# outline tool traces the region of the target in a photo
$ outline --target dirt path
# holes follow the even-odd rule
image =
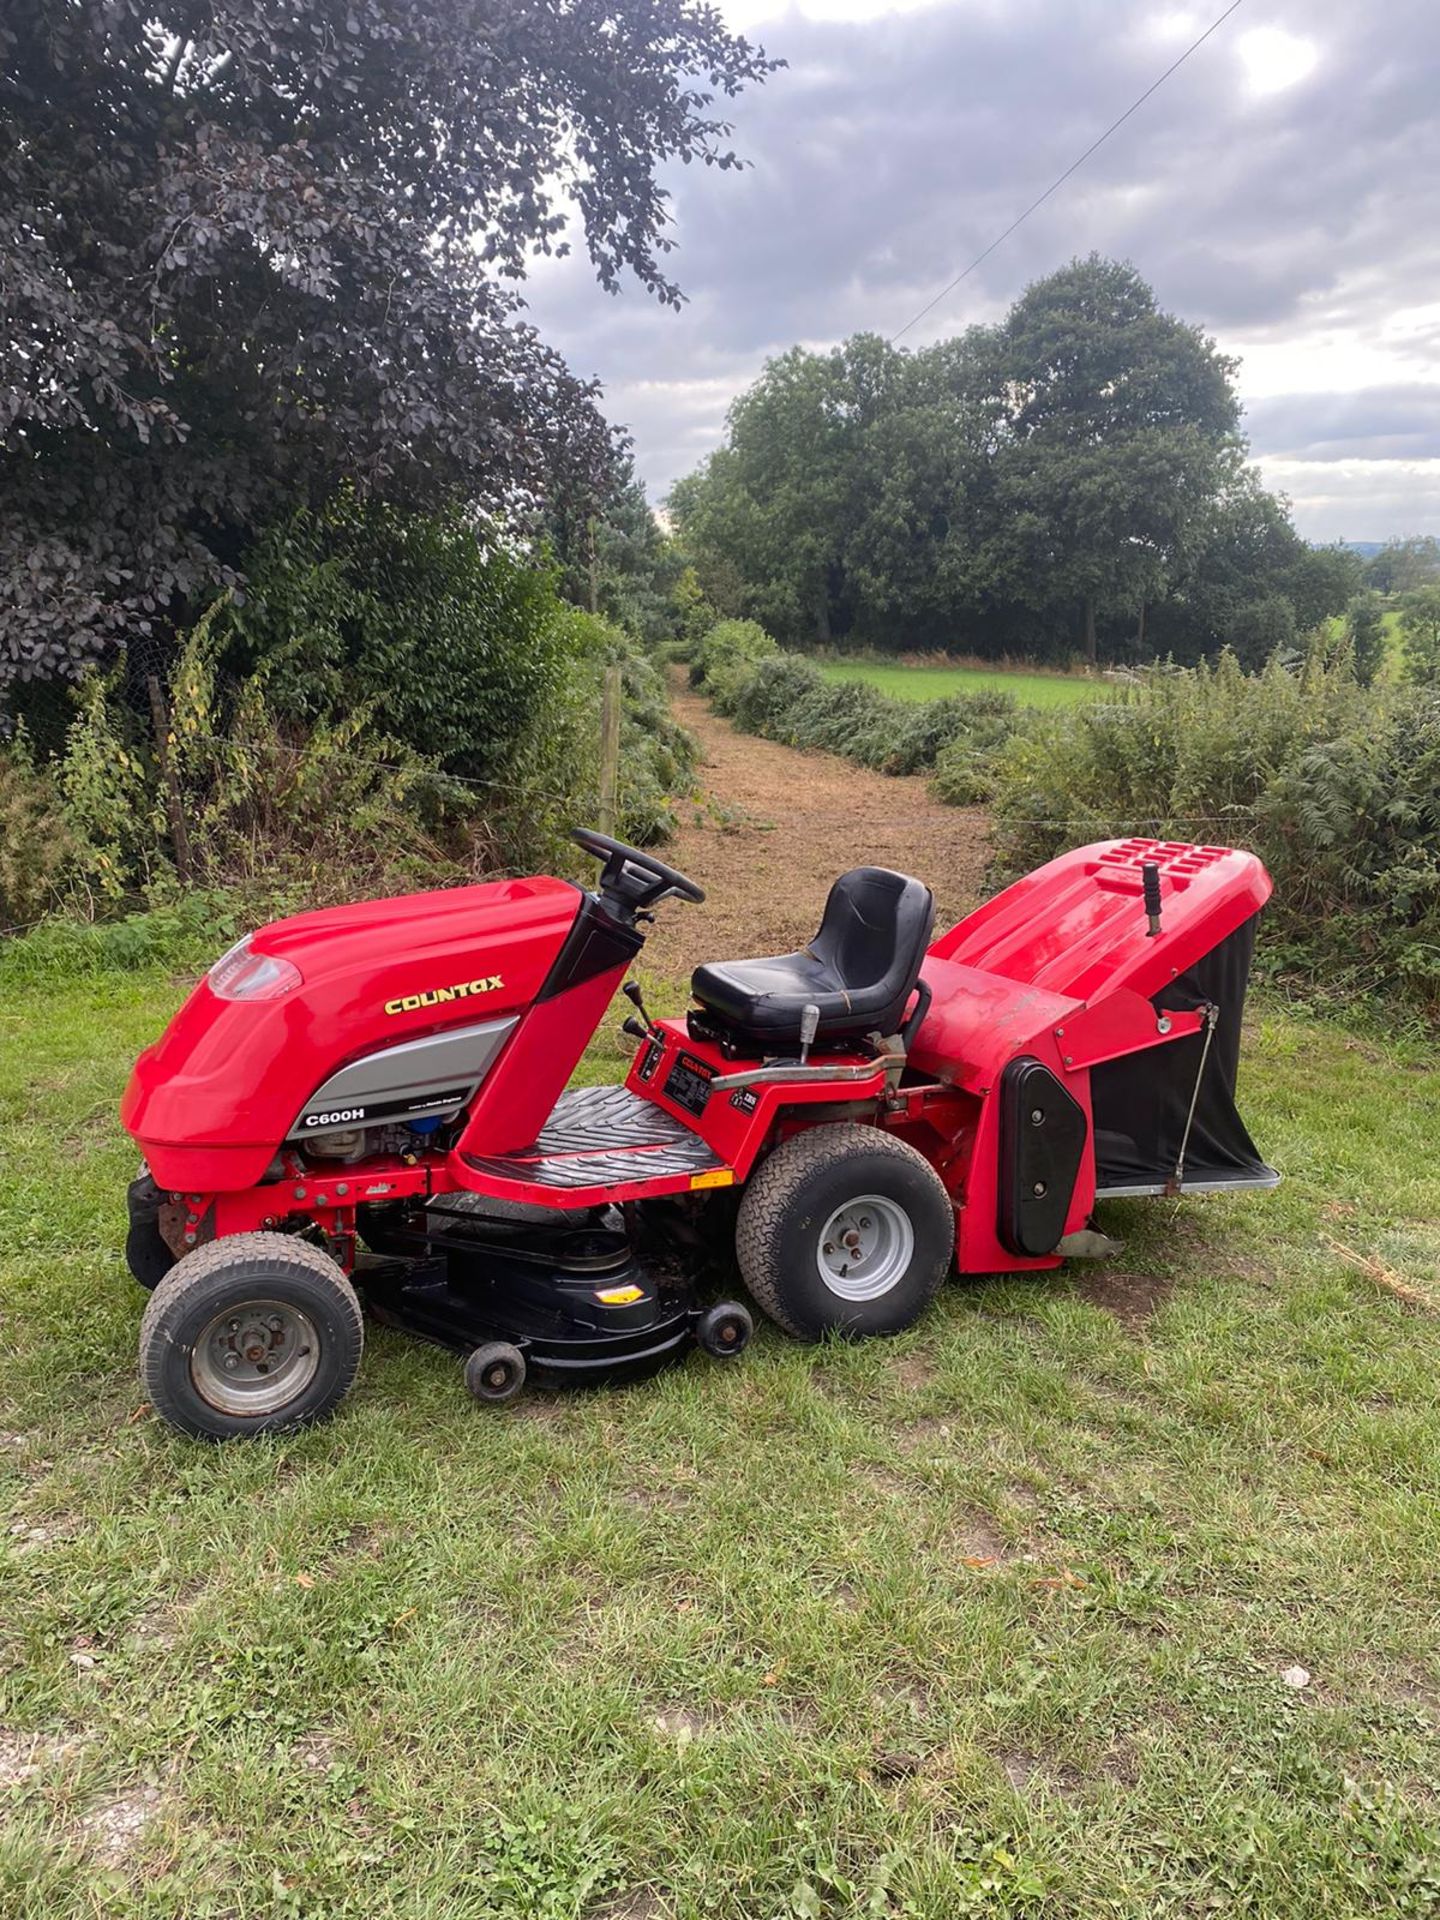
[[[738,732],[695,694],[677,687],[673,698],[677,717],[700,741],[702,799],[682,807],[680,827],[662,856],[706,886],[708,899],[702,908],[667,902],[647,947],[647,967],[681,979],[705,959],[735,958],[793,950],[814,933],[832,880],[849,867],[871,863],[915,874],[932,887],[937,897],[937,926],[950,923],[979,900],[985,857],[983,810],[942,806],[928,795],[925,779],[874,774],[829,754],[804,753]]]

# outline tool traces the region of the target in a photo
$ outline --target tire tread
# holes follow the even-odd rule
[[[746,1187],[736,1224],[736,1253],[745,1284],[767,1316],[798,1340],[814,1337],[785,1307],[774,1256],[786,1211],[811,1175],[828,1164],[837,1163],[859,1150],[885,1154],[923,1168],[943,1194],[944,1189],[932,1167],[917,1150],[880,1127],[854,1122],[822,1122],[791,1138],[772,1150]],[[942,1269],[919,1309],[933,1299],[945,1277]]]
[[[355,1290],[337,1262],[327,1253],[296,1236],[271,1230],[226,1236],[193,1249],[174,1264],[150,1295],[140,1325],[141,1383],[151,1404],[167,1419],[170,1396],[164,1380],[163,1363],[169,1338],[166,1326],[183,1314],[193,1294],[224,1270],[239,1281],[251,1273],[258,1281],[273,1273],[277,1261],[308,1268],[312,1277],[322,1282],[332,1296],[338,1313],[349,1322],[354,1335],[353,1359],[330,1406],[338,1405],[352,1387],[359,1368],[364,1342],[363,1315]]]

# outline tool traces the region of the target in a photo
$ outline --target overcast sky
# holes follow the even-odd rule
[[[1268,481],[1291,495],[1300,532],[1318,541],[1440,529],[1440,0],[1248,0],[1072,180],[904,340],[916,346],[999,316],[1029,281],[1091,249],[1132,261],[1170,310],[1205,326],[1239,360],[1247,429]],[[532,317],[579,373],[603,379],[609,416],[628,425],[653,500],[719,440],[727,405],[772,355],[798,342],[822,348],[861,328],[891,335],[1085,148],[1223,8],[1125,0],[809,0],[721,0],[729,21],[790,65],[733,107],[734,141],[749,170],[677,169],[671,271],[690,298],[681,313],[661,309],[633,283],[616,298],[601,292],[583,255],[539,265],[528,289]]]

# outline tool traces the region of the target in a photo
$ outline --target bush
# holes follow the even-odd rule
[[[386,732],[416,752],[472,779],[503,778],[533,730],[545,728],[552,702],[562,695],[568,653],[562,608],[552,572],[536,568],[458,510],[436,515],[407,514],[346,492],[320,513],[302,510],[267,535],[247,566],[246,593],[226,606],[218,621],[220,677],[240,679],[261,669],[268,674],[271,708],[282,723],[337,721],[368,701],[382,705]]]
[[[791,744],[804,744],[794,739],[791,725],[799,702],[823,686],[823,677],[812,662],[797,655],[782,655],[755,663],[747,674],[736,679],[716,706],[743,730]]]
[[[284,725],[348,727],[357,705],[382,718],[387,737],[440,772],[475,783],[463,805],[480,864],[514,870],[552,865],[568,852],[568,827],[594,818],[598,799],[598,719],[603,666],[614,660],[622,665],[623,712],[617,832],[647,844],[674,827],[673,799],[693,784],[693,749],[671,717],[660,672],[624,629],[561,600],[554,572],[529,563],[496,539],[481,540],[466,515],[408,516],[345,495],[323,514],[299,513],[275,533],[249,568],[245,603],[225,609],[221,673],[264,672],[274,712]],[[452,803],[467,789],[446,787]]]
[[[239,685],[225,681],[217,669],[225,644],[217,604],[188,637],[173,671],[166,784],[148,725],[124,697],[123,669],[89,681],[56,773],[76,847],[75,882],[95,903],[172,899],[180,883],[227,890],[282,907],[355,891],[392,891],[462,878],[467,870],[467,824],[476,807],[472,793],[380,727],[377,700],[356,703],[343,718],[286,724],[277,716],[273,695],[280,659],[272,655]],[[173,841],[168,803],[173,793],[185,824],[186,860]]]
[[[48,770],[38,765],[23,728],[0,751],[0,930],[36,921],[56,905],[74,872],[76,847],[63,811],[62,799]]]
[[[1381,672],[1385,662],[1385,606],[1381,595],[1371,589],[1353,596],[1347,610],[1346,625],[1353,652],[1357,679],[1364,687],[1372,685]]]
[[[729,697],[757,662],[776,656],[779,650],[775,641],[757,622],[733,618],[711,625],[690,647],[690,685],[704,688],[719,703]]]
[[[623,630],[560,601],[551,572],[527,568],[501,548],[484,549],[460,516],[424,519],[358,503],[347,495],[327,514],[297,514],[267,540],[252,569],[245,602],[222,596],[181,643],[168,668],[168,741],[157,748],[144,664],[121,660],[71,691],[42,761],[22,726],[0,751],[0,930],[61,908],[82,923],[200,894],[229,896],[247,921],[335,899],[447,884],[483,873],[574,866],[568,829],[597,816],[601,685],[607,663],[621,666],[622,706],[617,832],[643,845],[673,828],[675,797],[693,789],[693,744],[671,715],[661,672]]]
[[[68,917],[53,917],[23,937],[0,943],[0,983],[15,985],[88,978],[110,971],[131,971],[155,965],[198,974],[251,924],[232,895],[204,890],[168,905],[108,921],[88,922]]]
[[[829,750],[872,769],[896,776],[936,771],[940,797],[968,804],[988,792],[988,768],[996,752],[1028,722],[1026,713],[1004,690],[984,690],[921,703],[893,700],[862,680],[830,681],[810,658],[780,653],[763,629],[748,621],[726,621],[713,628],[698,650],[691,676],[711,694],[715,707],[743,729],[797,748]]]
[[[959,806],[988,803],[993,794],[998,765],[1010,742],[1030,728],[1038,710],[1020,707],[1013,696],[995,688],[933,704],[955,709],[949,720],[946,734],[935,755],[931,791],[942,801]]]
[[[1251,847],[1264,859],[1276,884],[1271,913],[1288,963],[1340,995],[1399,987],[1432,1013],[1440,1008],[1440,694],[1419,697],[1359,686],[1347,651],[1331,662],[1318,645],[1293,669],[1275,660],[1260,674],[1247,676],[1231,654],[1213,666],[1159,674],[1108,703],[1045,714],[1005,749],[996,763],[992,820],[1000,878],[1026,871],[1068,846],[1129,833]]]
[[[1440,682],[1440,584],[1418,586],[1407,593],[1400,600],[1400,626],[1403,637],[1405,671],[1412,681],[1430,685]]]
[[[694,790],[695,743],[674,719],[660,667],[624,632],[601,617],[566,606],[560,617],[569,670],[543,736],[535,739],[516,769],[517,777],[536,794],[529,806],[529,826],[513,818],[508,825],[511,855],[524,846],[534,865],[554,857],[571,825],[594,822],[599,792],[599,713],[604,668],[611,663],[621,666],[622,711],[616,833],[619,837],[644,846],[662,838],[676,825],[675,801]]]

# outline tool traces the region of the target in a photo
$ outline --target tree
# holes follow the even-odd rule
[[[1399,618],[1403,637],[1407,676],[1413,681],[1428,684],[1440,683],[1440,583],[1418,586],[1404,595],[1400,603]]]
[[[1283,588],[1292,602],[1297,625],[1303,631],[1313,628],[1345,607],[1360,588],[1363,575],[1363,563],[1357,554],[1340,544],[1313,546],[1301,543]]]
[[[601,282],[613,288],[628,270],[665,303],[679,298],[661,263],[670,244],[659,167],[675,160],[737,165],[711,101],[761,79],[773,66],[698,0],[607,0],[563,8],[538,0],[215,0],[201,7],[170,0],[34,0],[0,18],[0,336],[6,348],[0,398],[0,680],[69,673],[114,642],[169,622],[240,565],[257,528],[299,504],[319,505],[344,478],[386,503],[430,509],[455,497],[493,508],[544,494],[562,462],[572,492],[610,469],[612,448],[592,395],[515,315],[528,256],[558,249],[569,194]]]
[[[1347,609],[1347,626],[1357,678],[1364,687],[1372,685],[1384,660],[1385,646],[1384,622],[1385,612],[1382,596],[1372,589],[1357,594],[1352,598]]]
[[[1357,572],[1354,556],[1335,548],[1310,548],[1295,531],[1285,499],[1264,489],[1254,469],[1235,452],[1227,460],[1223,482],[1199,523],[1192,546],[1176,572],[1167,598],[1156,609],[1150,632],[1152,650],[1191,663],[1229,643],[1262,660],[1271,645],[1290,644],[1295,635],[1342,611],[1353,593]],[[1262,618],[1257,608],[1281,599],[1289,602],[1291,618],[1286,624],[1272,605]]]
[[[999,328],[990,372],[1002,428],[995,462],[997,513],[991,548],[993,569],[1011,595],[1035,605],[1067,601],[1079,607],[1084,655],[1097,658],[1097,622],[1103,614],[1125,612],[1143,624],[1147,607],[1164,593],[1196,541],[1236,440],[1239,412],[1233,385],[1234,366],[1200,330],[1161,312],[1151,291],[1130,266],[1090,256],[1031,285]]]
[[[1051,657],[1071,653],[1078,635],[1086,653],[1147,658],[1170,650],[1190,660],[1219,649],[1237,632],[1252,647],[1341,610],[1356,587],[1354,559],[1334,549],[1310,549],[1246,461],[1230,364],[1201,332],[1164,313],[1131,267],[1091,257],[1031,286],[1003,322],[911,354],[862,334],[826,355],[795,349],[773,361],[731,409],[725,443],[671,491],[669,506],[707,594],[723,611],[750,615],[793,646],[832,641]]]
[[[1273,594],[1242,604],[1232,616],[1224,639],[1242,666],[1249,671],[1259,671],[1276,653],[1288,653],[1296,648],[1299,637],[1292,603],[1282,595]]]
[[[827,644],[850,628],[855,600],[846,563],[859,511],[866,436],[893,406],[905,359],[876,336],[858,334],[830,353],[818,354],[797,347],[767,364],[759,379],[730,407],[727,443],[710,456],[698,474],[675,486],[667,502],[683,538],[698,549],[738,568],[746,584],[742,611],[760,620],[780,637],[800,643]]]
[[[560,569],[560,589],[567,599],[615,622],[654,645],[674,631],[670,596],[684,563],[657,521],[628,454],[618,465],[613,485],[590,498],[552,499],[543,523]]]
[[[993,457],[997,427],[984,376],[991,336],[979,329],[904,358],[892,383],[885,412],[868,426],[858,458],[843,562],[853,598],[855,635],[869,644],[936,648],[955,644],[957,629],[973,621],[988,601],[993,624],[993,581],[984,564],[994,510]]]
[[[1383,593],[1405,592],[1440,578],[1440,540],[1428,535],[1391,540],[1364,566],[1367,586]]]

